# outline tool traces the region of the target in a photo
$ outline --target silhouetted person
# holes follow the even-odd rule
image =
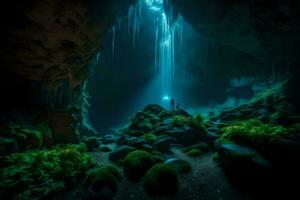
[[[179,110],[180,108],[180,103],[177,103],[176,106],[176,110]]]
[[[174,98],[171,98],[170,103],[172,112],[175,108],[175,103]]]

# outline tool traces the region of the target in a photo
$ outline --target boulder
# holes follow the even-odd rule
[[[130,153],[126,156],[123,163],[124,171],[125,175],[131,180],[134,181],[138,181],[152,166],[156,164],[156,160],[153,155],[145,151],[139,150],[138,150]]]
[[[196,143],[203,138],[203,134],[192,128],[179,128],[173,127],[173,129],[169,130],[166,131],[165,134],[176,139],[178,142],[179,143],[185,145],[191,145]]]
[[[109,159],[114,162],[117,162],[121,160],[129,153],[135,150],[135,149],[136,148],[132,147],[126,145],[122,145],[124,146],[121,146],[112,151],[109,155]]]
[[[94,151],[98,149],[100,144],[99,139],[96,137],[87,137],[89,138],[85,138],[83,141],[86,145],[87,146],[87,150],[90,151]]]
[[[144,178],[144,186],[146,191],[152,196],[164,196],[173,195],[177,193],[178,185],[178,176],[175,169],[169,165],[167,164],[161,163],[152,167],[146,174]]]
[[[191,165],[187,161],[180,159],[174,158],[170,158],[168,159],[163,163],[168,164],[174,168],[178,173],[179,174],[187,173],[191,171],[192,169]]]
[[[232,143],[224,143],[219,140],[217,141],[216,142],[216,147],[218,154],[219,154],[221,163],[224,167],[226,169],[233,173],[241,175],[254,175],[263,174],[268,171],[270,170],[271,166],[268,161],[267,161],[256,151],[255,150],[248,147],[242,146]]]
[[[102,144],[109,144],[114,143],[121,137],[114,135],[109,134],[104,136],[100,139],[100,140]]]
[[[166,136],[162,137],[163,138],[157,140],[154,144],[155,148],[159,151],[161,152],[165,152],[169,151],[171,143],[172,144],[178,143],[176,142],[178,141],[174,138],[167,136]]]

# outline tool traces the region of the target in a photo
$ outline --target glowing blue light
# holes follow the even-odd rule
[[[170,97],[168,95],[164,95],[166,96],[163,96],[163,100],[166,101],[170,100]]]
[[[163,0],[145,0],[145,2],[149,9],[154,12],[162,11],[163,7]]]

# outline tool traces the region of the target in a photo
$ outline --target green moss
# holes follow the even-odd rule
[[[25,127],[24,125],[20,125],[12,124],[8,125],[7,128],[9,134],[5,137],[10,137],[15,139],[17,142],[19,147],[23,149],[23,150],[28,149],[26,150],[30,149],[39,148],[43,146],[49,146],[50,141],[52,137],[52,131],[46,123],[42,122],[36,125],[36,127],[32,128]]]
[[[155,164],[155,160],[153,156],[149,153],[145,151],[138,150],[130,153],[126,156],[123,162],[124,172],[127,177],[132,180],[135,181],[139,180],[147,171],[150,168]]]
[[[146,133],[148,134],[145,134],[142,136],[147,142],[152,144],[157,140],[157,136],[151,133]]]
[[[185,154],[186,153],[192,149],[198,149],[203,152],[207,152],[209,151],[209,147],[208,145],[204,143],[199,143],[201,144],[196,144],[188,147],[184,149]]]
[[[168,161],[167,159],[166,164],[168,164],[174,168],[175,169],[176,169],[179,174],[182,174],[190,172],[192,170],[192,166],[187,161],[179,159],[172,159]]]
[[[107,146],[100,146],[99,149],[100,152],[110,152],[113,150],[111,149]]]
[[[214,153],[212,158],[215,162],[219,162],[220,160],[220,158],[219,153],[215,152],[217,153]]]
[[[207,130],[205,124],[206,120],[205,119],[202,115],[198,114],[196,115],[194,115],[191,120],[191,124],[201,131],[202,132],[207,132]]]
[[[5,167],[1,169],[0,178],[0,190],[2,191],[1,195],[5,196],[8,199],[12,198],[15,199],[34,199],[49,198],[53,195],[63,192],[65,189],[78,184],[77,182],[85,176],[86,172],[94,166],[94,162],[81,145],[67,145],[63,146],[58,146],[48,150],[42,150],[30,151],[23,153],[16,153],[4,157]],[[6,199],[2,197],[1,199]]]
[[[197,157],[203,154],[204,153],[200,150],[195,148],[193,148],[186,152],[186,156],[187,155],[190,157]]]
[[[151,195],[156,196],[171,195],[176,193],[177,192],[178,182],[177,174],[175,170],[170,165],[166,164],[158,164],[154,166],[146,173],[146,174],[144,178],[144,186],[147,192]]]
[[[119,171],[116,167],[109,165],[105,165],[96,168],[89,172],[88,177],[87,175],[86,186],[91,196],[105,199],[110,198],[117,190],[117,184],[120,179],[121,181],[121,175]],[[110,193],[103,192],[103,190],[107,190],[109,188]]]
[[[279,140],[289,135],[287,129],[282,126],[267,123],[263,123],[260,121],[256,119],[248,119],[250,120],[233,122],[233,123],[227,126],[222,129],[222,133],[221,140],[224,141],[229,140],[243,145],[262,144],[268,144]]]
[[[190,122],[190,118],[185,116],[180,115],[176,115],[178,116],[173,117],[174,123],[176,126],[182,126],[186,124],[189,124]]]

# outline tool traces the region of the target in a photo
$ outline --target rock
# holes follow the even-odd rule
[[[150,195],[155,196],[159,196],[172,195],[176,194],[178,187],[178,179],[176,171],[170,165],[166,164],[158,164],[154,166],[153,166],[145,175],[143,183],[146,190]]]
[[[95,169],[89,174],[87,178],[86,185],[88,192],[89,198],[106,199],[111,199],[116,192],[117,190],[117,184],[121,177],[120,173],[117,168],[116,168],[112,166],[102,166],[100,167]]]
[[[195,148],[193,148],[189,149],[187,152],[186,150],[186,155],[190,157],[194,157],[192,158],[197,157],[203,154],[204,153],[200,150]]]
[[[121,146],[112,151],[109,155],[109,159],[114,162],[117,162],[121,160],[129,153],[135,150],[135,148],[133,147],[129,147],[131,146],[123,145],[125,146]]]
[[[109,135],[111,134],[107,135],[106,135],[100,139],[100,140],[102,144],[108,144],[115,143],[119,138],[119,137],[115,135]]]
[[[101,145],[98,150],[101,152],[110,152],[113,150],[109,147],[104,145]]]
[[[189,113],[182,109],[177,109],[179,110],[172,111],[172,114],[176,115],[180,115],[186,117],[191,117],[191,115]]]
[[[156,162],[153,156],[149,153],[145,151],[139,150],[138,150],[130,153],[126,156],[123,163],[123,167],[125,175],[131,180],[134,181],[138,181],[152,166],[156,164]]]
[[[87,137],[89,138],[85,138],[83,142],[86,144],[88,152],[89,151],[94,151],[98,149],[100,144],[100,143],[97,137]]]
[[[168,159],[163,163],[168,164],[171,166],[180,174],[187,173],[191,171],[192,169],[191,165],[187,161],[175,158],[172,158]]]
[[[165,134],[176,139],[178,142],[179,143],[185,145],[191,145],[197,143],[204,135],[204,133],[201,133],[194,129],[190,128],[184,129],[186,128],[174,128],[172,129],[167,131]]]
[[[156,115],[160,114],[162,112],[166,111],[164,108],[159,105],[155,104],[151,104],[147,106],[146,106],[143,111],[143,112],[152,113]]]
[[[144,150],[149,152],[154,150],[154,149],[153,145],[147,144],[145,144],[141,146],[140,145],[139,149]]]
[[[159,151],[161,152],[165,152],[169,151],[171,143],[172,144],[177,143],[177,140],[174,138],[167,136],[163,137],[162,138],[157,140],[154,144],[155,148]]]
[[[77,144],[79,143],[79,139],[75,129],[76,120],[74,118],[70,113],[62,112],[52,112],[54,113],[50,113],[48,117],[49,117],[50,127],[52,128],[53,132],[53,137],[56,144],[66,144],[70,143],[73,144]]]
[[[137,148],[139,148],[144,145],[147,144],[146,140],[143,138],[134,137],[130,137],[129,139],[128,137],[127,144],[127,145]]]
[[[198,149],[203,152],[204,152],[204,153],[209,151],[210,149],[208,144],[201,142],[203,143],[199,143],[188,147],[184,149],[184,152],[187,152],[192,149]]]
[[[262,174],[271,168],[271,166],[268,161],[267,161],[256,151],[250,148],[231,143],[223,143],[219,140],[217,141],[216,142],[216,148],[218,153],[220,157],[220,161],[224,167],[232,172],[244,175],[249,174],[258,174],[256,173]]]
[[[155,135],[159,135],[163,134],[169,130],[170,130],[175,127],[174,126],[173,124],[170,124],[166,125],[161,125],[156,129],[151,132]]]

